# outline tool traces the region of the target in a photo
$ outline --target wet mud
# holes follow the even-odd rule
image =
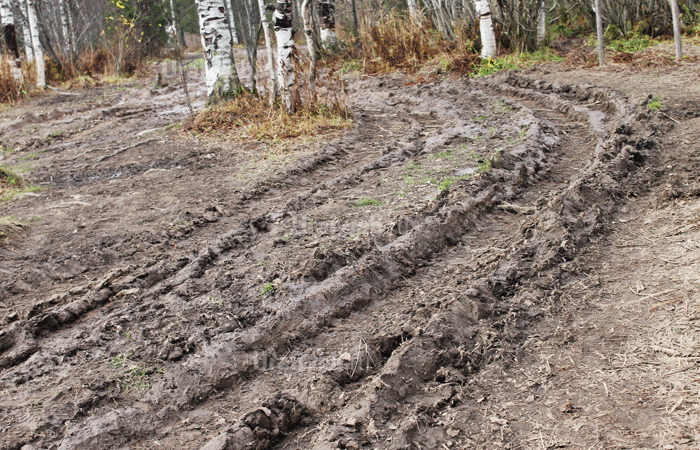
[[[416,85],[401,75],[348,78],[347,85],[355,117],[353,130],[336,136],[303,142],[280,154],[265,155],[266,144],[219,141],[189,136],[171,127],[187,114],[179,91],[147,86],[148,82],[58,94],[4,112],[0,129],[2,144],[14,150],[4,158],[16,167],[27,164],[27,180],[44,188],[0,206],[0,213],[30,221],[30,226],[10,236],[2,246],[0,321],[0,448],[82,449],[86,448],[303,449],[528,448],[517,433],[493,439],[504,419],[488,413],[489,397],[483,390],[484,376],[497,367],[518,366],[538,327],[566,309],[565,286],[584,275],[580,256],[605,243],[626,204],[650,191],[665,171],[660,151],[675,122],[644,108],[645,97],[602,85],[563,81],[549,72],[530,71],[477,80],[450,78]],[[679,182],[674,198],[691,194]],[[194,85],[201,101],[203,84]]]

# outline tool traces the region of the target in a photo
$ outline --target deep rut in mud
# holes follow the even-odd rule
[[[493,361],[516,358],[529,325],[557,306],[559,286],[579,251],[598,239],[621,201],[641,187],[640,168],[655,146],[631,104],[612,91],[587,87],[563,86],[512,75],[481,81],[448,80],[422,85],[405,85],[401,78],[355,80],[352,87],[357,126],[347,134],[247,187],[228,183],[173,229],[149,220],[125,230],[111,257],[91,268],[91,281],[83,282],[70,271],[43,296],[22,309],[30,295],[17,287],[4,306],[7,320],[0,333],[2,448],[18,448],[27,443],[44,448],[197,448],[273,448],[462,448],[473,443],[463,429],[440,420],[444,409],[483,401],[471,395],[471,377]],[[115,145],[82,169],[71,168],[75,157],[54,168],[54,178],[72,188],[103,182],[117,172],[139,184],[149,171],[172,171],[185,165],[195,175],[223,163],[223,151],[198,147],[174,160],[167,157],[169,142],[126,142],[122,148],[141,143],[147,164],[136,168]],[[89,254],[88,241],[67,246],[72,254]],[[165,189],[165,178],[151,188]],[[77,177],[86,168],[94,175]]]

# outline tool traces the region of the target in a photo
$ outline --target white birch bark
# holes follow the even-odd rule
[[[311,5],[314,0],[304,0],[302,4],[302,17],[304,29],[304,32],[311,61],[311,64],[309,76],[309,87],[314,97],[316,93],[315,87],[316,67],[317,64],[316,59],[316,52],[311,17]]]
[[[604,34],[601,9],[600,0],[595,0],[594,5],[595,5],[596,19],[596,24],[598,44],[599,62],[599,66],[604,66],[605,64]]]
[[[65,4],[67,0],[59,0],[59,13],[61,17],[61,23],[63,43],[63,47],[64,55],[68,56],[72,54],[71,41],[69,30],[69,22],[67,14],[68,7],[69,6]]]
[[[14,17],[11,6],[11,0],[0,0],[0,31],[2,34],[4,42],[8,51],[17,59],[19,59],[19,51],[16,36],[16,30]]]
[[[172,24],[175,25],[177,24],[177,18],[173,0],[169,0],[170,12]]]
[[[239,88],[239,82],[232,54],[231,38],[226,19],[223,0],[196,0],[200,26],[200,30],[205,58],[205,67],[207,91],[210,99],[222,98],[232,94]]]
[[[320,36],[323,47],[327,49],[335,43],[337,42],[337,39],[335,27],[335,0],[318,0],[318,6],[320,22]]]
[[[10,0],[0,0],[0,22],[4,31],[6,26],[14,26],[15,22],[14,21],[14,16],[12,12],[11,4]]]
[[[37,87],[42,88],[46,87],[45,76],[45,70],[43,53],[39,39],[39,30],[37,17],[35,7],[35,0],[27,0],[27,14],[29,25],[33,52],[37,73]]]
[[[21,12],[24,16],[23,19],[27,19],[22,21],[23,44],[27,60],[30,64],[34,62],[34,53],[32,47],[32,41],[30,29],[29,22],[27,18],[27,5],[26,1],[20,0],[20,6]]]
[[[480,31],[482,47],[481,56],[482,59],[492,58],[496,56],[496,44],[495,37],[489,3],[488,0],[475,0],[475,7],[480,17]]]
[[[14,59],[15,64],[10,64],[11,71],[15,80],[19,83],[21,83],[23,78],[16,35],[16,28],[10,0],[0,0],[0,28],[6,48]]]
[[[169,46],[176,45],[176,41],[175,37],[176,35],[176,31],[175,26],[173,21],[174,17],[174,14],[172,1],[168,2],[168,0],[163,0],[164,9],[168,9],[169,5],[171,19],[169,24],[166,29],[167,38]]]
[[[292,59],[292,53],[294,49],[294,45],[292,23],[292,0],[277,0],[277,5],[273,17],[273,23],[277,42],[278,56],[278,82],[284,94],[285,103],[288,114],[294,114],[296,107],[297,94],[296,90],[295,73],[294,65]]]
[[[232,37],[233,44],[238,45],[239,41],[235,24],[235,19],[233,10],[231,0],[225,0],[229,16],[229,24],[230,30]]]
[[[71,46],[73,53],[77,49],[78,45],[75,28],[73,23],[73,19],[70,0],[66,0],[66,13],[68,21],[68,25],[70,34]]]
[[[14,25],[14,17],[12,12],[10,0],[0,0],[0,16],[1,22],[3,26],[8,25]]]
[[[546,35],[546,5],[545,0],[541,0],[539,12],[538,17],[538,27],[537,46],[540,47],[543,45]]]
[[[272,46],[272,40],[266,13],[265,0],[258,0],[259,7],[262,27],[263,29],[270,69],[270,80],[269,93],[270,103],[273,104],[277,96],[278,87],[277,83],[275,58]]]
[[[672,16],[674,37],[675,49],[675,54],[677,62],[682,60],[682,49],[680,31],[680,13],[679,9],[678,0],[669,0],[671,8]]]

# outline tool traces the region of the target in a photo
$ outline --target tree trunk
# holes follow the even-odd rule
[[[317,63],[316,58],[316,51],[311,20],[311,5],[314,0],[304,0],[302,4],[302,17],[304,28],[304,32],[311,61],[309,76],[309,88],[315,101],[316,92],[315,87],[316,67]]]
[[[649,10],[648,8],[649,16],[649,33],[651,37],[655,37],[655,18],[657,15],[656,11],[655,13],[656,4],[656,0],[651,0],[649,4]]]
[[[262,25],[257,15],[257,0],[241,0],[234,11],[237,22],[240,26],[240,33],[241,39],[245,44],[246,54],[251,70],[251,91],[257,96],[257,81],[256,77],[257,67],[257,53],[259,38],[262,31]]]
[[[538,25],[537,46],[538,48],[542,46],[544,42],[546,35],[546,5],[545,0],[540,0],[540,8],[538,14]]]
[[[66,0],[59,0],[59,13],[61,17],[61,23],[63,43],[63,52],[65,57],[69,57],[72,53],[72,49],[71,40],[69,29],[69,18],[68,20],[69,8],[66,4]]]
[[[233,44],[238,45],[240,41],[239,40],[236,28],[236,24],[233,11],[232,6],[231,0],[226,0],[226,7],[228,11],[229,17],[229,25],[232,38]]]
[[[0,15],[3,37],[7,49],[17,61],[20,57],[16,33],[15,23],[10,0],[0,0]]]
[[[482,44],[481,58],[484,59],[495,57],[497,51],[495,37],[489,4],[487,0],[475,0],[475,6],[480,18],[480,32]]]
[[[462,2],[462,7],[465,12],[465,16],[468,15],[470,19],[475,20],[477,20],[478,16],[478,11],[475,11],[476,7],[475,3],[471,2],[468,2],[468,0],[461,0]]]
[[[180,34],[179,31],[180,27],[177,19],[177,15],[174,4],[173,0],[169,0],[170,11],[172,31],[168,34],[174,39],[174,45],[180,45],[179,38]]]
[[[73,14],[71,8],[71,4],[70,0],[66,0],[66,11],[68,22],[69,31],[70,31],[71,46],[73,53],[73,58],[77,52],[78,46],[78,40],[77,42],[75,27],[73,21]]]
[[[335,26],[335,0],[318,0],[318,4],[320,23],[320,35],[322,44],[325,49],[327,49],[334,44],[337,40]]]
[[[229,96],[238,92],[240,85],[232,54],[231,37],[225,15],[225,10],[223,0],[196,0],[200,26],[200,31],[204,50],[206,79],[207,90],[210,101],[214,101]]]
[[[270,103],[273,104],[277,96],[278,87],[277,83],[275,58],[272,46],[272,40],[266,13],[265,0],[258,0],[261,22],[263,30],[267,51],[270,69],[270,80],[269,93]]]
[[[276,36],[278,52],[278,83],[283,90],[287,113],[291,115],[295,113],[297,100],[297,92],[295,82],[295,70],[292,58],[292,53],[294,50],[294,44],[292,24],[292,0],[277,0],[277,6],[273,16],[273,24]]]
[[[600,67],[605,65],[604,34],[601,9],[600,0],[595,0],[596,24],[598,44],[599,62]]]
[[[27,14],[30,30],[32,47],[37,73],[37,87],[42,88],[46,87],[45,76],[45,71],[43,53],[39,38],[39,30],[38,21],[35,8],[35,0],[27,0]]]
[[[353,31],[354,36],[356,40],[359,40],[359,25],[356,6],[356,0],[351,0],[351,11],[352,15]]]
[[[435,20],[434,21],[439,31],[444,37],[451,38],[451,31],[445,17],[439,0],[431,0],[432,8],[431,12]]]
[[[25,0],[20,0],[19,6],[20,12],[22,16],[21,21],[23,37],[23,44],[27,60],[30,64],[34,62],[34,53],[32,47],[32,39],[30,29],[29,22],[27,18],[27,4]]]
[[[407,0],[407,4],[411,18],[417,21],[419,21],[419,17],[418,10],[416,2],[416,0]]]
[[[671,5],[672,18],[673,22],[673,27],[675,47],[675,54],[677,62],[682,60],[682,51],[680,31],[680,13],[679,9],[678,0],[669,0]]]

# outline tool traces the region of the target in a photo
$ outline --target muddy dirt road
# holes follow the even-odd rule
[[[355,118],[353,130],[286,146],[195,137],[177,129],[187,112],[178,86],[155,88],[152,80],[51,94],[1,112],[2,163],[24,172],[30,183],[41,188],[0,205],[0,216],[13,216],[28,224],[0,245],[0,449],[177,449],[686,448],[697,446],[700,359],[698,277],[700,118],[698,62],[649,65],[615,64],[603,69],[577,69],[554,65],[478,80],[451,78],[417,85],[402,75],[347,78]],[[646,107],[650,95],[660,97],[665,109],[653,111]],[[202,103],[203,84],[195,82],[196,104]]]

